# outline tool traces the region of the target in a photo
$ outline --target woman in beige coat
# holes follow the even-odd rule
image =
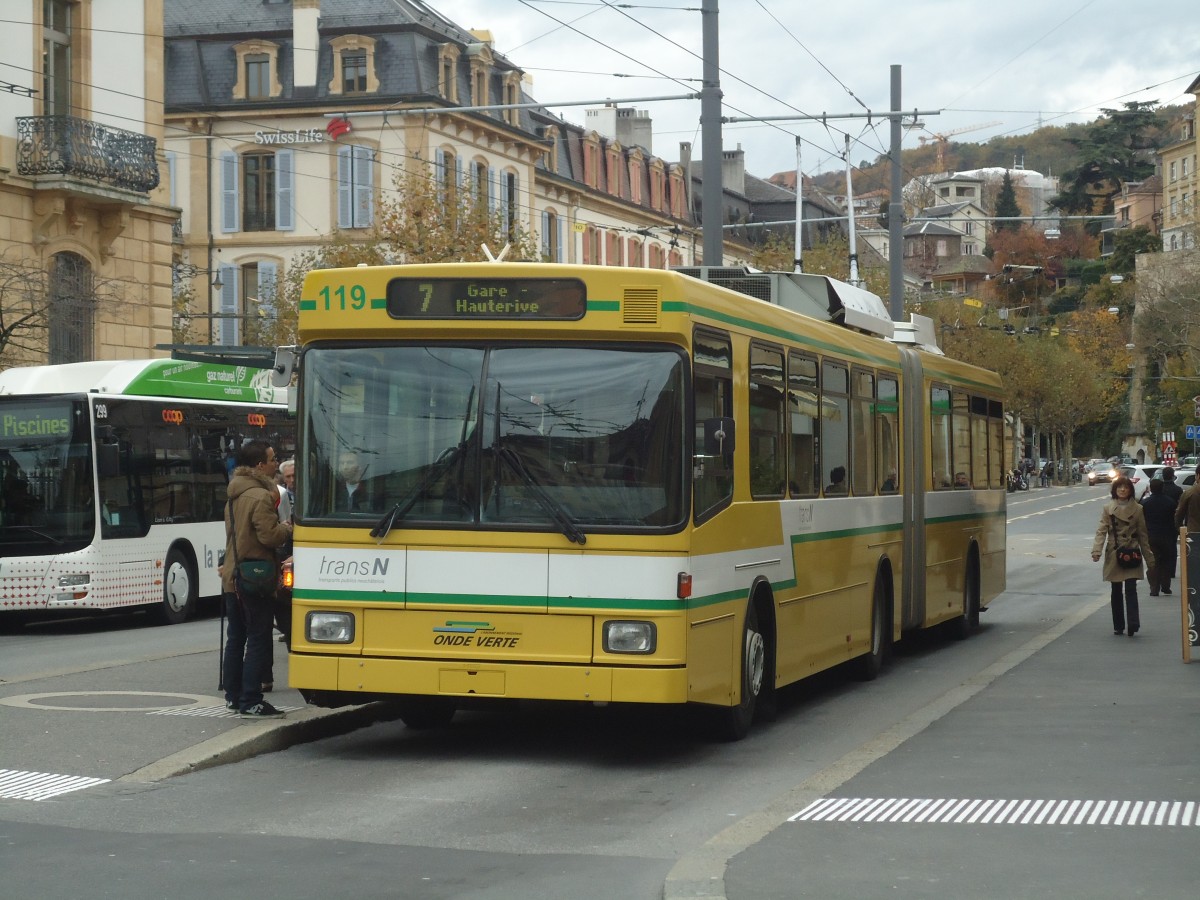
[[[1140,630],[1137,584],[1145,575],[1144,565],[1153,567],[1154,561],[1142,508],[1133,498],[1133,485],[1127,476],[1119,476],[1111,485],[1112,500],[1105,505],[1101,514],[1092,549],[1092,561],[1099,561],[1104,555],[1103,579],[1111,584],[1111,605],[1114,633],[1119,635],[1125,632],[1131,637]],[[1117,562],[1117,547],[1138,547],[1144,562],[1126,569]]]

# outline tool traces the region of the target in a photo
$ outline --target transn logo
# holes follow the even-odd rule
[[[247,415],[247,423],[252,426],[265,427],[267,423],[266,416],[260,413],[251,413]]]
[[[173,409],[164,409],[161,414],[163,421],[169,424],[182,424],[184,420],[184,416],[181,410]]]

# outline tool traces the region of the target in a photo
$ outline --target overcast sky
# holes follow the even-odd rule
[[[1200,71],[1200,47],[1180,6],[1179,28],[1173,28],[1163,8],[1115,0],[1008,0],[1004,3],[967,0],[873,0],[808,2],[801,0],[720,0],[718,16],[724,117],[764,117],[886,111],[890,104],[890,66],[902,66],[902,108],[942,111],[905,136],[904,148],[920,146],[918,136],[970,128],[950,140],[982,142],[996,135],[1026,133],[1039,125],[1092,120],[1102,107],[1119,108],[1126,101],[1194,102],[1184,90]],[[671,96],[700,91],[702,30],[699,0],[568,0],[427,0],[435,9],[465,28],[491,30],[495,48],[533,77],[532,95],[541,102]],[[845,132],[852,137],[851,162],[872,161],[889,146],[887,120],[844,119],[828,122],[727,123],[723,127],[724,149],[744,148],[748,172],[763,177],[796,166],[796,135],[801,136],[802,168],[808,174],[840,169]],[[678,143],[690,140],[700,156],[700,100],[625,103],[648,111],[653,121],[653,153],[669,160],[679,159]],[[563,107],[553,110],[577,125],[585,123],[584,107]],[[1025,166],[1045,172],[1036,159],[1026,158]]]

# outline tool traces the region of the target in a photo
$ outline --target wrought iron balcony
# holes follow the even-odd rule
[[[159,185],[159,173],[156,158],[156,143],[153,138],[72,116],[17,117],[18,135],[17,167],[19,174],[31,176],[53,174],[79,177],[133,191],[148,192]]]

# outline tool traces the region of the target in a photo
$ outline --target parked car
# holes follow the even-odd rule
[[[1175,469],[1176,483],[1185,490],[1195,484],[1196,474],[1196,467],[1194,466],[1182,466]]]
[[[1181,459],[1179,463],[1179,468],[1196,468],[1198,459],[1200,461],[1200,457],[1196,456],[1186,456]]]
[[[1140,501],[1148,488],[1150,482],[1160,471],[1163,467],[1160,463],[1150,465],[1130,465],[1122,466],[1119,473],[1128,477],[1133,485],[1135,500]]]
[[[1113,464],[1107,461],[1099,461],[1094,463],[1088,473],[1088,485],[1105,484],[1110,484],[1120,473]]]

